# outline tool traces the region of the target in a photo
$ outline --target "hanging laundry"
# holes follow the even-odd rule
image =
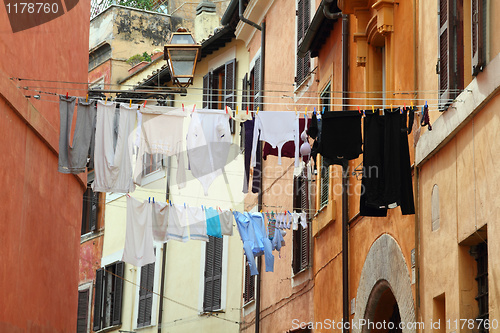
[[[349,160],[356,159],[362,151],[361,122],[361,114],[357,111],[343,111],[341,112],[325,112],[322,118],[322,128],[318,151],[322,156],[331,160],[336,159],[344,159]]]
[[[96,116],[95,100],[91,100],[87,102],[85,98],[79,98],[78,103],[76,124],[73,139],[71,142],[71,126],[73,121],[73,117],[76,97],[65,98],[67,96],[59,95],[60,127],[58,167],[58,172],[76,174],[85,172],[93,133],[94,133],[94,124]]]
[[[307,213],[305,212],[301,212],[300,215],[300,223],[303,229],[307,228]]]
[[[411,106],[413,107],[408,108],[408,120],[407,133],[410,134],[411,134],[414,122],[415,108],[415,107]]]
[[[266,215],[268,222],[268,237],[271,241],[274,237],[274,235],[276,227],[276,220],[274,212],[269,213],[267,212],[266,211]]]
[[[222,174],[224,166],[226,165],[231,143],[231,133],[229,123],[229,115],[220,110],[202,110],[193,113],[187,136],[187,150],[190,168],[193,176],[199,180],[203,187],[205,196],[207,196],[209,187],[218,176]]]
[[[277,230],[276,234],[275,232],[275,236],[272,240],[272,249],[278,251],[279,253],[281,249],[284,245],[285,246],[284,236],[283,234],[287,235],[285,231]]]
[[[281,150],[281,157],[295,158],[295,141],[287,141],[283,146]],[[263,159],[266,160],[268,155],[278,156],[279,152],[277,147],[272,147],[268,142],[264,142],[263,153]],[[306,122],[304,118],[299,118],[299,133],[304,133],[306,126]],[[300,147],[304,144],[306,144],[307,136],[304,140],[300,135],[299,144],[299,153],[300,151]],[[304,161],[306,161],[306,156],[302,156]]]
[[[126,197],[127,206],[126,230],[124,250],[122,260],[137,267],[141,267],[148,264],[155,262],[155,256],[153,244],[152,220],[153,214],[153,205],[145,201],[141,203],[141,202],[129,196]]]
[[[254,131],[254,119],[245,122],[243,125],[245,136],[244,159],[244,176],[243,193],[248,193],[248,188],[250,173],[250,168],[252,152],[252,148]],[[261,174],[261,162],[257,160],[256,166],[253,167],[252,188],[252,193],[258,193],[260,188],[260,179],[259,175]],[[260,142],[259,140],[256,151],[260,151]]]
[[[187,207],[188,217],[189,222],[190,238],[192,240],[198,240],[208,242],[209,240],[207,233],[207,225],[205,212],[199,207]]]
[[[206,220],[207,224],[207,235],[215,237],[222,238],[221,228],[221,224],[218,211],[216,209],[209,207],[205,207]]]
[[[233,212],[243,245],[244,251],[249,264],[251,275],[257,275],[258,272],[254,257],[263,254],[264,252],[266,272],[272,272],[274,269],[274,257],[272,253],[272,246],[271,242],[266,234],[264,223],[264,217],[262,213],[247,213]]]
[[[151,204],[154,206],[153,212],[152,227],[154,240],[158,242],[166,242],[168,239],[168,230],[169,210],[170,206],[164,202],[156,202]]]
[[[186,242],[189,240],[189,236],[186,219],[186,210],[183,205],[178,205],[172,204],[168,210],[168,219],[167,236],[167,240],[174,240],[182,242]]]
[[[140,185],[142,180],[143,170],[143,157],[145,153],[152,154],[162,154],[166,156],[176,156],[178,165],[176,177],[178,188],[183,188],[185,185],[185,169],[182,144],[183,140],[183,124],[187,113],[183,112],[182,108],[178,108],[159,106],[151,106],[141,106],[142,120],[142,126],[137,128],[140,132],[140,138],[133,138],[134,142],[140,141],[134,172],[134,183]]]
[[[233,234],[233,224],[234,218],[232,212],[229,210],[225,210],[221,212],[220,212],[219,216],[220,220],[221,232],[222,235],[232,236]]]
[[[268,142],[273,148],[277,147],[278,151],[278,165],[281,165],[282,148],[285,143],[289,141],[294,141],[295,144],[294,149],[295,167],[299,167],[299,139],[300,135],[299,128],[298,115],[292,111],[265,111],[256,114],[255,118],[254,133],[252,149],[252,166],[256,167],[256,161],[257,143],[259,139]]]
[[[360,198],[360,215],[365,216],[386,216],[386,209],[401,206],[402,215],[409,215],[414,214],[414,205],[407,131],[407,111],[403,109],[403,115],[399,108],[384,110],[384,116],[378,116],[378,112],[374,114],[367,112],[364,122],[365,138],[363,167],[364,171],[362,182],[365,192]]]
[[[300,214],[294,211],[292,214],[292,229],[294,230],[298,230],[298,227]]]
[[[95,179],[92,185],[93,192],[111,192],[126,193],[134,191],[135,186],[132,180],[132,175],[131,152],[128,148],[128,140],[133,130],[136,115],[135,113],[136,105],[120,104],[118,112],[119,116],[119,122],[116,148],[113,147],[114,117],[115,119],[115,103],[109,103],[98,101],[97,106],[96,135],[95,140],[94,164]]]
[[[422,118],[420,122],[421,127],[427,126],[428,130],[431,131],[432,129],[430,122],[429,112],[427,102],[426,103],[424,107],[423,105]]]
[[[240,111],[234,115],[233,119],[238,122],[242,122],[241,123],[254,119],[252,117],[252,113],[250,112],[246,113],[248,112],[246,110],[242,110]],[[228,107],[230,114],[232,110]]]

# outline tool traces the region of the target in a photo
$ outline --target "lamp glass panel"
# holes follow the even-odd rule
[[[195,42],[193,38],[190,34],[174,34],[171,40],[170,44],[195,44]]]
[[[183,75],[192,75],[197,53],[197,49],[193,50],[181,49],[178,50],[174,49],[170,51],[170,60],[173,68],[174,76]]]

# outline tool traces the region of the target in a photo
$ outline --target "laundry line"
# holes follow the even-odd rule
[[[271,102],[260,102],[259,105],[277,106],[276,105],[287,107],[287,110],[271,110],[274,111],[294,111],[297,106],[308,107],[307,113],[308,115],[315,111],[314,109],[317,108],[317,114],[322,107],[326,108],[335,107],[341,108],[348,107],[352,109],[351,111],[355,111],[358,106],[361,111],[366,110],[371,110],[372,107],[376,109],[390,109],[392,104],[372,104],[330,103],[293,103]],[[429,109],[428,112],[443,112],[439,109],[444,105],[456,103],[464,103],[460,100],[451,100],[446,103],[428,103],[426,107],[434,109]],[[171,100],[167,100],[164,102],[185,102],[189,104],[194,103],[202,104],[201,100],[184,99],[179,101]],[[41,97],[36,99],[45,102],[59,103],[58,101],[46,99]],[[394,109],[404,107],[404,103],[394,103],[392,105]],[[133,101],[149,102],[153,99],[138,99],[134,98]],[[420,109],[425,106],[425,104],[418,104],[413,106]],[[250,110],[249,108],[248,113],[255,114],[261,110]],[[238,112],[247,112],[246,108],[242,109],[238,107]],[[299,111],[298,108],[296,113],[305,114],[305,109]],[[345,110],[331,110],[327,112],[342,112]],[[415,113],[419,114],[424,111],[416,110]],[[128,104],[124,100],[116,103],[121,103]],[[80,98],[86,98],[86,96],[74,96]],[[410,109],[411,104],[405,106]],[[110,99],[109,102],[116,102]],[[96,98],[89,97],[89,99],[94,99]],[[55,94],[59,96],[63,94]],[[237,112],[234,108],[233,112]]]
[[[446,91],[454,92],[471,91],[467,89],[454,89],[442,90],[437,89],[433,90],[392,90],[378,91],[374,90],[370,91],[351,91],[335,90],[327,91],[328,93],[349,94],[381,94],[385,93],[398,94],[406,94],[433,93],[440,94]],[[92,86],[95,83],[84,82],[66,81],[31,79],[10,77],[11,80],[20,81],[28,81],[54,83],[72,84]],[[297,89],[285,90],[263,89],[259,90],[231,89],[234,91],[241,92],[250,91],[255,93],[262,92],[272,92],[295,93]],[[140,85],[109,83],[105,83],[102,85],[107,86],[128,87],[139,88]],[[153,86],[146,86],[143,88],[152,89],[165,90],[165,87]],[[313,91],[309,90],[304,92],[319,93],[324,93],[326,90],[317,90]],[[188,90],[203,90],[203,88],[191,86]],[[62,89],[65,87],[53,87],[58,89]],[[38,86],[41,88],[45,88],[45,86]],[[171,87],[171,89],[175,89],[178,87]],[[264,83],[272,83],[266,81]],[[30,87],[36,87],[35,85]],[[88,88],[83,90],[88,90]],[[74,90],[73,88],[69,88]]]

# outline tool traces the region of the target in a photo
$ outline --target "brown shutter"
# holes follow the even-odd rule
[[[448,0],[440,0],[439,25],[439,75],[440,103],[440,109],[445,107],[450,96],[449,83],[449,51],[448,32],[449,28],[448,11]]]
[[[472,61],[472,75],[477,75],[482,69],[484,65],[485,61],[485,25],[486,21],[485,16],[485,5],[484,0],[471,0],[471,19],[472,17],[471,27]]]
[[[99,331],[102,327],[102,310],[103,296],[104,274],[104,269],[101,268],[96,271],[95,292],[94,300],[93,329],[95,331]]]
[[[298,4],[297,17],[297,46],[299,47],[301,44],[309,26],[310,16],[310,0],[299,0]],[[297,86],[305,80],[310,71],[310,52],[308,51],[306,55],[302,58],[300,57],[296,57],[297,64],[296,71],[296,80]]]
[[[117,262],[115,265],[115,275],[113,276],[114,282],[114,286],[112,302],[112,312],[111,325],[121,325],[122,304],[123,288],[124,266],[124,262]]]
[[[236,94],[235,90],[236,80],[236,59],[233,59],[225,64],[225,76],[224,99],[224,105],[229,107],[233,110],[235,110],[236,102]],[[231,133],[235,133],[235,124],[234,119],[230,118],[230,123]]]
[[[255,287],[255,277],[251,275],[250,268],[248,264],[248,261],[245,256],[245,270],[244,291],[243,297],[245,305],[247,303],[254,299]]]
[[[87,289],[79,291],[78,296],[78,303],[77,324],[77,333],[87,333],[88,315],[89,292],[89,289]]]
[[[137,323],[139,328],[140,327],[151,325],[152,307],[153,296],[154,280],[154,270],[156,264],[152,263],[141,267],[141,276],[139,294],[139,302]]]

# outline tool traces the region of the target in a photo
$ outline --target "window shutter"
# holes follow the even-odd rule
[[[309,227],[307,228],[303,228],[301,224],[300,229],[300,270],[304,269],[308,266],[309,260]]]
[[[448,0],[440,0],[439,25],[439,75],[440,103],[440,109],[445,107],[450,96],[449,67],[449,48],[448,33],[449,29],[448,10]]]
[[[85,289],[87,290],[83,290],[79,291],[78,298],[78,304],[77,325],[77,333],[87,333],[88,313],[89,291],[89,289]]]
[[[206,312],[218,310],[221,308],[221,292],[222,270],[222,254],[223,238],[220,238],[209,236],[209,241],[206,245],[205,270],[204,306],[203,307]]]
[[[245,270],[244,291],[243,297],[244,301],[244,304],[248,303],[254,299],[255,287],[255,277],[251,275],[250,268],[248,264],[248,261],[245,256]]]
[[[253,96],[254,104],[253,102],[254,111],[256,111],[258,106],[261,111],[262,109],[262,95],[261,88],[262,90],[261,73],[261,57],[260,57],[256,59],[254,67],[254,87]]]
[[[154,268],[155,264],[153,263],[141,267],[141,276],[139,294],[139,305],[137,323],[139,328],[140,327],[151,325],[152,307],[153,296],[154,280]]]
[[[214,262],[213,262],[215,250],[215,237],[209,235],[209,240],[206,244],[205,261],[205,273],[204,296],[203,311],[207,312],[212,310],[213,296],[213,266]]]
[[[89,223],[90,223],[89,227],[90,231],[95,231],[97,228],[97,216],[98,210],[99,196],[99,192],[94,192],[90,189],[91,197],[90,218]]]
[[[104,269],[101,268],[96,271],[95,293],[94,300],[94,309],[93,326],[93,330],[96,331],[100,330],[102,328],[101,324],[102,314],[103,293],[104,273]]]
[[[212,79],[213,73],[209,72],[203,78],[203,102],[202,107],[205,108],[211,109],[212,107]]]
[[[485,52],[485,25],[486,21],[485,16],[485,5],[484,0],[471,0],[471,14],[472,20],[471,25],[472,33],[471,31],[472,57],[472,75],[477,75],[482,69],[484,65],[485,59],[484,50]]]
[[[225,75],[224,104],[234,110],[236,105],[236,95],[235,91],[236,81],[236,59],[233,59],[225,64]],[[235,133],[235,126],[234,119],[230,118],[230,123],[231,133]]]
[[[121,325],[121,316],[123,288],[124,266],[124,262],[117,262],[115,265],[115,276],[113,276],[114,280],[113,305],[112,303],[112,316],[111,325]]]

